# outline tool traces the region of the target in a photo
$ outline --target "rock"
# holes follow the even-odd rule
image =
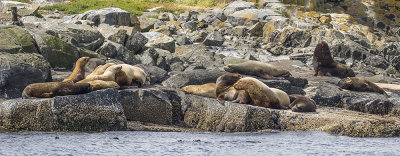
[[[26,86],[32,83],[36,83],[48,81],[51,81],[51,73],[49,64],[41,55],[37,54],[12,54],[4,53],[0,52],[0,98],[15,98],[20,97],[23,90]]]
[[[365,63],[374,67],[380,68],[383,69],[387,69],[389,65],[389,64],[383,57],[376,55],[372,55],[374,56],[370,56],[365,59]]]
[[[177,36],[176,39],[175,37],[176,43],[178,46],[183,45],[187,45],[192,44],[192,42],[189,38],[184,35],[179,35],[181,36]]]
[[[289,26],[285,28],[284,29],[279,37],[280,38],[280,42],[283,46],[288,47],[306,47],[310,45],[311,39],[311,35],[309,31],[295,28]]]
[[[107,89],[79,95],[59,96],[54,98],[40,99],[14,99],[6,101],[0,104],[0,108],[2,123],[2,128],[10,130],[22,130],[45,131],[63,130],[68,131],[94,131],[117,130],[122,130],[126,128],[126,120],[122,106],[118,100],[120,96],[116,89]]]
[[[166,12],[164,13],[160,13],[158,17],[159,20],[164,21],[176,21],[176,17],[171,13]]]
[[[277,129],[283,131],[322,131],[349,136],[358,137],[399,136],[400,127],[396,117],[388,118],[370,114],[360,113],[336,108],[320,107],[319,106],[316,113],[299,113],[288,110],[281,110],[265,108],[241,104],[209,98],[192,95],[186,95],[184,100],[188,108],[184,115],[184,122],[188,127],[197,128],[209,131],[224,132],[243,132],[256,131],[268,129]]]
[[[38,44],[38,46],[44,58],[50,63],[51,67],[55,68],[68,69],[72,69],[77,59],[79,58],[80,54],[79,49],[78,49],[71,44],[66,42],[59,38],[51,35],[43,34],[39,34],[41,35],[36,35],[36,40]]]
[[[78,47],[87,48],[85,49],[91,50],[93,51],[97,49],[103,44],[104,40],[104,38],[100,32],[90,26],[86,25],[66,24],[62,24],[61,26],[65,28],[68,32],[68,33],[64,35],[69,36],[71,36],[71,39],[68,39],[70,43]],[[64,32],[60,32],[58,33],[62,33]]]
[[[227,72],[219,70],[210,70],[200,69],[196,69],[191,71],[180,72],[170,77],[166,80],[162,82],[162,85],[166,87],[176,88],[180,88],[189,85],[198,85],[208,83],[215,83],[217,78],[222,75],[227,73]]]
[[[148,42],[148,40],[144,35],[139,32],[135,31],[132,31],[131,35],[130,35],[125,44],[125,47],[132,51],[136,54],[140,52]]]
[[[388,114],[392,111],[394,104],[387,98],[383,95],[377,94],[378,93],[360,92],[348,92],[350,93],[345,93],[342,98],[342,100],[346,109],[363,112],[365,113],[376,114],[384,115]]]
[[[190,22],[186,22],[181,25],[182,28],[190,31],[191,32],[196,31],[198,28],[198,22],[196,21],[188,21]]]
[[[141,16],[140,18],[139,16],[140,26],[141,32],[147,32],[151,29],[154,29],[155,22],[156,23],[162,22],[160,20],[152,18],[149,18]]]
[[[143,34],[148,40],[146,46],[156,48],[158,48],[170,51],[171,53],[175,52],[175,42],[173,38],[165,35],[161,33],[157,32],[148,32]]]
[[[241,25],[246,25],[244,24],[249,23],[252,25],[256,23],[260,20],[263,20],[271,16],[281,16],[269,9],[244,9],[246,10],[237,11],[227,16],[227,21],[234,26]]]
[[[124,44],[126,40],[127,36],[127,31],[122,29],[117,30],[115,33],[110,34],[107,38],[109,40],[119,44]]]
[[[165,35],[170,36],[177,33],[176,30],[176,28],[175,27],[163,26],[161,27],[160,27],[156,29],[152,29],[148,32],[159,32]]]
[[[0,26],[0,51],[2,52],[15,53],[38,53],[38,49],[36,47],[36,43],[34,39],[30,33],[24,29],[16,26]]]
[[[85,72],[92,73],[90,72],[94,71],[95,68],[100,65],[104,65],[106,63],[105,60],[97,58],[90,58],[88,62],[85,67]]]
[[[260,36],[258,37],[262,36],[263,32],[263,30],[264,24],[263,24],[259,22],[255,24],[249,28],[248,32],[249,32],[251,36]]]
[[[341,100],[342,94],[343,94],[341,90],[338,86],[327,83],[321,82],[317,84],[315,85],[317,86],[312,86],[305,89],[306,92],[309,97],[315,101],[317,105],[343,108],[343,104]],[[334,80],[339,81],[338,79],[336,80],[336,79]]]
[[[224,43],[224,39],[221,34],[222,33],[220,33],[216,31],[213,32],[209,34],[208,35],[203,42],[204,45],[209,46],[220,46]]]
[[[134,66],[136,66],[141,68],[142,69],[147,73],[150,78],[150,84],[152,85],[161,83],[163,81],[168,78],[168,72],[163,69],[156,66],[153,66],[141,64],[138,64]]]
[[[134,89],[120,90],[119,92],[121,95],[121,100],[120,100],[125,111],[125,114],[128,121],[137,121],[154,123],[159,124],[170,124],[179,122],[181,117],[181,100],[175,91],[175,98],[170,98],[173,96],[173,92],[168,92],[168,94],[159,88],[149,88],[147,89]]]
[[[203,42],[206,38],[208,35],[208,33],[203,31],[200,31],[197,33],[196,34],[192,40],[194,42]]]
[[[140,61],[137,55],[135,55],[135,53],[127,49],[127,48],[120,44],[112,42],[113,41],[106,41],[103,45],[103,46],[99,48],[96,52],[107,57],[116,59],[121,60],[126,63],[131,64],[136,64],[140,63]]]
[[[190,45],[186,45],[177,47],[175,51],[175,55],[177,55],[180,59],[186,63],[189,63],[197,68],[206,69],[217,69],[222,67],[223,65],[223,59],[221,55],[209,51],[204,44],[194,44]],[[186,68],[184,67],[186,66],[182,66],[178,65],[180,70],[181,68],[180,67]]]
[[[90,20],[94,22],[96,26],[103,23],[106,24],[113,25],[126,26],[130,26],[131,24],[131,14],[128,12],[119,8],[102,8],[104,9],[95,10],[91,10],[84,13],[76,16],[75,19],[86,20]]]
[[[223,15],[227,16],[237,11],[243,10],[245,9],[249,9],[253,7],[254,5],[254,3],[252,2],[236,1],[234,1],[224,8],[223,9]]]

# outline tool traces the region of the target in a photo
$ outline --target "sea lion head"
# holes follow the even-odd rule
[[[233,65],[231,64],[224,66],[224,70],[228,72],[234,72],[233,67],[232,69]]]
[[[82,65],[86,65],[86,64],[90,59],[90,57],[83,57],[79,58],[77,62],[81,63],[79,64]]]
[[[341,88],[345,89],[349,87],[352,83],[352,81],[350,77],[347,77],[339,81],[337,85]]]
[[[110,66],[110,67],[106,69],[114,73],[119,73],[117,72],[121,71],[122,67],[121,65],[112,65],[114,66]]]

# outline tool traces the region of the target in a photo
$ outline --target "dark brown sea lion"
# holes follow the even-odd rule
[[[338,86],[344,89],[353,90],[351,91],[369,92],[375,92],[386,95],[387,97],[387,93],[381,88],[374,83],[364,78],[354,77],[346,77],[338,82]]]
[[[78,59],[75,65],[75,67],[71,75],[67,78],[62,81],[62,82],[75,83],[79,81],[84,79],[85,77],[85,66],[89,60],[91,58],[87,57],[82,57]]]
[[[227,74],[222,75],[217,79],[216,84],[215,93],[217,97],[218,100],[224,100],[231,101],[243,104],[249,104],[251,101],[251,99],[247,92],[244,90],[236,90],[233,86],[238,80],[242,78],[242,75],[238,74],[229,73]]]
[[[286,77],[291,76],[290,72],[286,70],[276,66],[266,63],[258,61],[247,61],[242,63],[236,64],[230,64],[224,67],[224,70],[228,72],[249,75],[257,76],[266,79],[272,79],[273,77],[277,77],[281,76]]]
[[[289,106],[293,112],[315,112],[316,110],[316,102],[313,100],[309,98],[302,95],[296,94],[291,94],[290,96],[289,94],[290,102],[291,102]]]
[[[92,86],[88,83],[78,83],[58,82],[48,82],[44,83],[34,83],[27,86],[24,90],[22,94],[22,98],[50,98],[55,96],[59,96],[72,95],[88,93],[92,91]]]

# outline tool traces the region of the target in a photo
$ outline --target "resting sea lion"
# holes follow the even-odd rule
[[[67,78],[62,81],[62,82],[75,83],[85,78],[85,66],[87,62],[88,62],[90,58],[88,57],[82,57],[78,59],[75,65],[75,67],[71,75]]]
[[[93,90],[93,91],[109,88],[114,88],[118,89],[121,87],[114,81],[108,81],[98,80],[95,80],[87,82],[88,83],[92,86]]]
[[[338,82],[338,86],[344,89],[353,90],[351,91],[369,92],[375,92],[386,95],[387,97],[387,93],[381,88],[374,83],[364,78],[354,77],[346,77]]]
[[[137,83],[138,85],[138,87],[142,87],[145,83],[150,81],[150,78],[141,68],[127,64],[119,64],[119,66],[122,66],[121,72],[117,73],[115,82],[116,81],[120,86],[129,86],[133,84],[131,83]]]
[[[275,88],[269,88],[273,91],[274,91],[277,96],[279,100],[279,103],[282,108],[284,108],[288,109],[290,104],[290,100],[288,94],[285,92],[279,89]]]
[[[246,91],[242,90],[236,90],[233,86],[238,80],[242,78],[242,75],[238,74],[229,73],[227,74],[222,75],[217,79],[216,84],[215,92],[218,100],[224,100],[236,102],[243,104],[249,104],[251,101],[250,97]]]
[[[285,108],[280,105],[280,101],[284,101],[279,99],[279,95],[278,97],[275,92],[262,82],[254,78],[248,77],[239,80],[234,84],[234,88],[240,90],[244,90],[248,92],[252,102],[254,106],[260,106],[262,107],[279,109]]]
[[[104,65],[100,65],[95,68],[92,73],[86,76],[86,78],[90,78],[96,75],[102,75],[109,66],[116,65],[113,63],[107,63]]]
[[[215,93],[215,89],[216,85],[215,83],[205,83],[207,84],[197,85],[189,85],[182,88],[182,91],[186,93],[202,96],[207,97],[214,98],[216,97]]]
[[[289,106],[293,112],[315,112],[316,110],[316,102],[313,100],[309,98],[302,95],[294,94],[290,94],[289,97],[291,102]]]
[[[230,64],[224,67],[224,70],[228,72],[235,73],[257,76],[266,79],[270,79],[274,77],[278,77],[281,76],[286,77],[291,76],[290,72],[286,70],[276,66],[266,63],[258,61],[247,61],[242,63],[236,64]]]
[[[354,71],[349,67],[343,64],[341,64],[333,60],[328,44],[324,41],[318,43],[314,51],[313,60],[313,65],[315,73],[314,76],[333,76],[342,78],[347,77],[354,77],[355,75]]]
[[[105,72],[101,75],[93,75],[93,76],[89,78],[85,78],[85,79],[78,82],[76,83],[86,83],[90,81],[96,80],[111,81],[115,81],[115,76],[117,72],[121,70],[122,66],[118,65],[114,65],[109,67],[108,67]]]
[[[45,83],[34,83],[29,85],[24,89],[22,94],[22,98],[34,98],[32,97],[41,98],[50,98],[55,96],[59,96],[72,95],[88,93],[92,91],[92,86],[88,83],[79,83],[57,82],[47,82]]]

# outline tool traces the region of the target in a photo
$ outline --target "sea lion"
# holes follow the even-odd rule
[[[62,81],[62,82],[75,83],[79,81],[84,79],[85,77],[85,66],[89,60],[91,58],[87,57],[82,57],[78,59],[75,65],[75,67],[71,75]]]
[[[293,112],[315,112],[316,110],[316,102],[313,100],[309,98],[302,95],[296,94],[291,94],[290,96],[289,94],[290,102],[291,102],[289,106]]]
[[[313,60],[313,65],[315,73],[314,76],[333,76],[342,78],[347,77],[354,77],[355,75],[354,71],[349,67],[343,64],[341,64],[333,60],[328,44],[324,41],[318,43],[314,51]]]
[[[248,77],[244,78],[242,78],[236,82],[233,86],[236,89],[240,90],[244,90],[248,92],[252,102],[254,106],[259,106],[267,108],[271,108],[280,109],[285,108],[280,105],[280,101],[279,98],[273,90],[272,90],[266,85],[262,82],[254,78]]]
[[[86,76],[86,78],[90,78],[96,75],[102,75],[109,66],[116,65],[113,63],[107,63],[104,65],[100,65],[96,67],[93,71],[93,72]]]
[[[141,68],[127,64],[119,64],[119,66],[122,66],[121,72],[117,72],[116,79],[115,81],[121,86],[129,86],[133,84],[134,83],[138,84],[138,87],[142,87],[145,83],[150,81],[150,78]]]
[[[207,97],[214,98],[216,97],[215,93],[215,89],[216,85],[215,83],[205,83],[207,84],[197,85],[189,85],[181,88],[183,92],[196,95]]]
[[[72,95],[88,93],[92,91],[93,90],[90,84],[88,83],[79,83],[57,82],[48,82],[44,83],[34,83],[29,85],[23,90],[22,94],[22,98],[34,98],[32,97],[41,98],[50,98],[55,96],[59,96]]]
[[[236,64],[230,64],[224,67],[224,70],[228,72],[234,73],[238,73],[247,75],[251,75],[260,77],[266,79],[272,79],[273,77],[277,77],[281,76],[286,77],[291,76],[290,72],[286,70],[276,66],[266,63],[258,61],[247,61],[242,63]]]
[[[338,82],[338,86],[344,89],[353,90],[351,91],[369,92],[376,92],[388,96],[386,92],[381,88],[374,83],[364,78],[354,77],[347,77],[343,79],[342,79]]]
[[[251,101],[250,97],[246,91],[242,90],[236,90],[233,86],[238,80],[242,78],[242,75],[238,74],[230,73],[222,75],[221,76],[217,78],[215,92],[216,95],[218,100],[224,100],[231,101],[243,104],[249,104]]]
[[[274,91],[277,96],[279,100],[279,104],[280,104],[282,108],[284,108],[288,109],[290,104],[290,100],[288,94],[285,92],[279,89],[275,88],[269,88],[273,91]]]
[[[87,82],[88,83],[92,86],[93,90],[93,91],[109,88],[114,88],[118,89],[121,87],[114,81],[108,81],[98,80],[95,80]]]
[[[86,83],[90,81],[96,80],[111,81],[115,81],[115,76],[117,72],[121,70],[122,66],[118,65],[113,65],[109,67],[108,67],[102,75],[93,75],[92,77],[86,78],[83,80],[76,82],[79,83]]]

